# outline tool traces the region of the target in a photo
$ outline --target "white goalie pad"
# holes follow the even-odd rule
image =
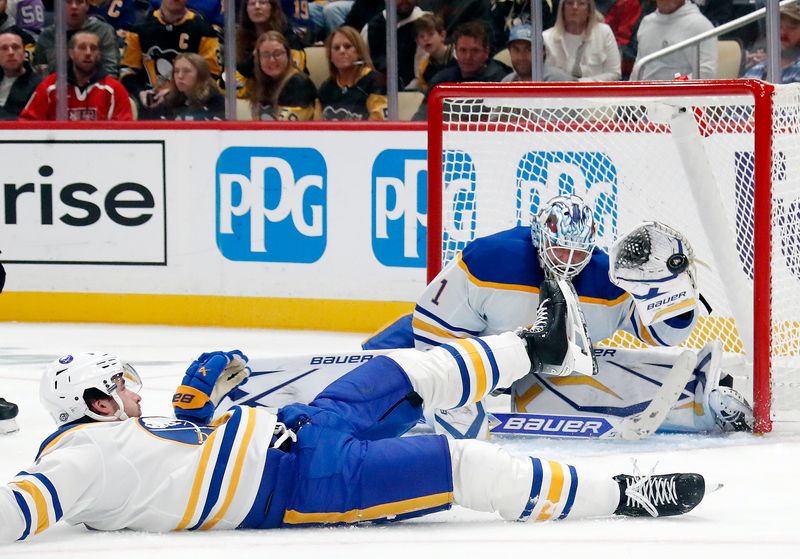
[[[517,382],[512,388],[511,401],[512,413],[535,414],[543,418],[605,418],[606,432],[584,433],[588,437],[605,437],[640,438],[636,433],[622,434],[622,430],[642,426],[642,421],[635,419],[663,408],[667,412],[657,419],[659,431],[678,432],[707,432],[715,429],[715,417],[708,405],[708,393],[719,384],[722,349],[717,341],[696,352],[676,348],[633,349],[595,348],[599,373],[593,377],[572,376],[561,378],[530,376]],[[580,436],[580,433],[560,433],[557,420],[550,421],[550,436]],[[547,422],[530,423],[530,435],[549,435],[545,432],[538,432],[538,427],[547,428]],[[504,432],[493,425],[492,433]],[[634,425],[621,423],[632,418]],[[676,382],[680,389],[673,390]],[[518,419],[515,424],[523,425]],[[513,434],[527,434],[521,431]]]
[[[642,223],[615,241],[609,252],[609,279],[617,286],[629,292],[633,296],[637,312],[644,325],[651,325],[685,313],[697,305],[695,274],[695,255],[686,237],[676,230],[664,224],[652,221]]]
[[[261,357],[253,356],[248,363],[251,372],[246,382],[234,389],[223,398],[215,412],[215,417],[219,417],[234,405],[245,405],[269,408],[274,411],[283,406],[295,403],[309,403],[329,384],[364,363],[379,355],[387,354],[392,350],[368,350],[342,353],[312,354]]]

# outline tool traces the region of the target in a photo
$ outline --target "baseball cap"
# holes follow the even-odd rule
[[[511,29],[509,35],[508,43],[518,40],[522,40],[530,42],[532,41],[532,29],[530,24],[521,24],[514,25]]]
[[[780,14],[800,22],[800,4],[793,4],[787,5],[780,8]]]

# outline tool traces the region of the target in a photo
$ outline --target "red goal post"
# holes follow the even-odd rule
[[[686,346],[698,348],[719,339],[725,350],[724,368],[752,387],[757,432],[771,431],[773,420],[800,420],[800,86],[776,86],[755,80],[702,81],[541,84],[449,84],[435,87],[428,99],[428,282],[469,240],[518,225],[528,225],[539,203],[556,194],[573,193],[583,196],[594,206],[599,228],[598,245],[605,250],[615,238],[643,220],[661,220],[687,235],[702,263],[698,268],[698,287],[709,303]],[[618,335],[603,344],[637,346],[632,337]]]

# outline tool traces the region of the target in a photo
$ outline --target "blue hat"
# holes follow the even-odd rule
[[[532,29],[530,24],[521,24],[514,25],[511,29],[509,35],[508,43],[518,40],[523,40],[528,42],[532,42]]]

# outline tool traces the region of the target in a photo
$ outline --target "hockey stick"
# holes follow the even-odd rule
[[[645,438],[653,433],[660,427],[673,405],[678,399],[693,373],[697,358],[694,352],[687,350],[680,354],[648,405],[642,412],[629,417],[569,415],[522,413],[511,412],[507,413],[498,412],[490,414],[490,432],[494,435],[514,435],[548,437],[635,440]]]
[[[635,440],[644,438],[655,432],[661,425],[669,412],[672,406],[678,399],[690,378],[697,361],[697,356],[694,352],[687,350],[680,354],[662,384],[645,410],[633,416],[624,419],[620,425],[619,438],[626,440]]]

